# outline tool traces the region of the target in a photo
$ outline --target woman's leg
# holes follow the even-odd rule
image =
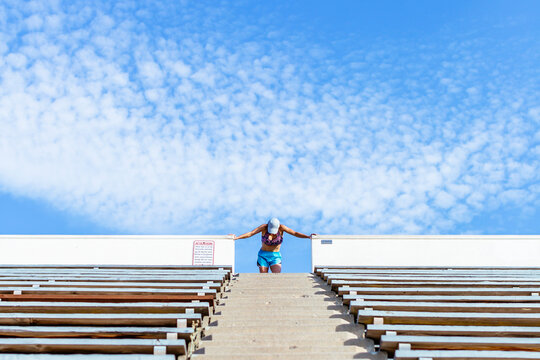
[[[259,266],[259,269],[260,273],[268,273],[268,267]]]
[[[274,264],[276,265],[271,265],[270,268],[273,274],[274,273],[281,273],[281,264]]]

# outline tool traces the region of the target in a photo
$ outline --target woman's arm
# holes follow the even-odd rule
[[[287,233],[299,238],[310,238],[310,236],[304,234],[293,230],[284,225],[280,225],[281,230],[282,230]]]
[[[260,232],[265,228],[266,224],[262,224],[253,230],[247,233],[246,233],[234,238],[234,240],[248,238]]]

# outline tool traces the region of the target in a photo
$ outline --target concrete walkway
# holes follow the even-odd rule
[[[299,274],[240,274],[232,278],[230,289],[224,293],[224,297],[216,308],[216,314],[212,317],[200,347],[192,357],[198,360],[250,359],[255,360],[285,359],[334,360],[365,358],[363,359],[385,360],[385,353],[374,353],[372,341],[363,338],[361,326],[354,323],[352,316],[347,314],[347,309],[342,305],[340,300],[321,279],[312,274],[303,273]]]

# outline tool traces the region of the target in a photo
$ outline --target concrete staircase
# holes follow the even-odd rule
[[[325,359],[354,359],[358,358],[380,360],[386,359],[384,353],[373,352],[373,341],[363,338],[361,326],[354,323],[352,316],[347,314],[347,309],[342,305],[340,300],[321,279],[312,274],[285,274],[240,274],[232,278],[230,289],[225,292],[208,327],[206,328],[200,348],[194,353],[193,358],[199,360],[251,359],[256,360],[285,359],[308,359],[312,360]]]

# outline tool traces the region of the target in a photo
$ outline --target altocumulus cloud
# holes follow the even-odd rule
[[[496,40],[473,33],[444,33],[410,41],[382,40],[355,47],[354,39],[338,53],[331,42],[316,45],[300,35],[291,37],[256,19],[250,22],[237,17],[232,6],[186,7],[161,6],[139,7],[128,1],[112,5],[89,2],[7,2],[0,3],[0,187],[5,191],[46,200],[57,207],[85,214],[104,224],[132,232],[224,232],[240,223],[256,224],[275,213],[293,225],[308,221],[324,233],[429,233],[451,230],[476,214],[508,205],[534,209],[540,202],[540,155],[539,50],[534,38],[500,37]],[[175,11],[176,22],[158,21]]]

